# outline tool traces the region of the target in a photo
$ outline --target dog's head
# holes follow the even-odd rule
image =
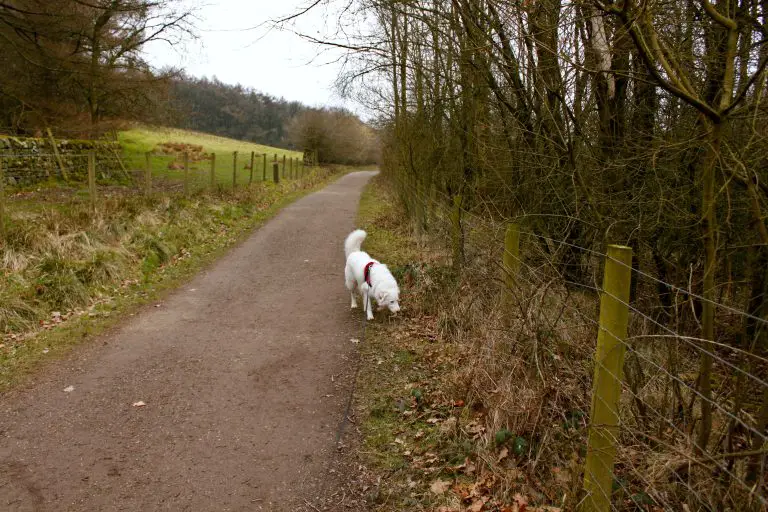
[[[376,290],[375,297],[379,310],[388,309],[391,313],[396,313],[400,311],[399,300],[399,290],[396,288],[384,288]]]

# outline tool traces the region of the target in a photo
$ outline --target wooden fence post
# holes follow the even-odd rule
[[[185,151],[183,156],[184,176],[184,194],[187,195],[189,194],[189,153]]]
[[[49,140],[52,146],[52,149],[64,181],[68,181],[68,177],[66,169],[60,154],[58,150],[57,144],[55,139],[50,128],[46,128],[46,129]]]
[[[511,291],[514,287],[515,281],[520,269],[520,250],[519,252],[520,238],[519,225],[516,223],[509,223],[506,229],[505,236],[503,260],[503,279],[505,283],[505,301],[511,297]]]
[[[632,249],[624,246],[608,245],[600,303],[599,327],[595,360],[590,421],[584,476],[584,490],[586,495],[579,508],[579,512],[608,512],[611,508],[614,461],[617,449],[616,444],[619,433],[619,404],[622,388],[622,376],[629,311],[628,303],[630,292]]]
[[[216,176],[215,172],[216,162],[216,154],[212,152],[211,156],[210,175],[210,186],[212,190],[215,189],[216,185]]]
[[[295,179],[294,172],[294,160],[292,156],[289,160],[290,170],[290,177],[291,179]]]
[[[0,158],[0,239],[5,240],[6,236],[5,201],[5,187],[4,164],[2,158]]]
[[[277,164],[278,160],[278,158],[277,154],[274,154],[273,161],[273,167],[274,169],[274,164]],[[274,179],[274,175],[273,177],[273,182],[274,180],[276,184],[279,180],[279,178],[276,182]]]
[[[451,213],[451,217],[453,232],[453,262],[454,270],[458,273],[463,265],[464,259],[464,239],[461,222],[462,206],[461,208],[462,198],[461,194],[453,197],[453,208]]]
[[[266,181],[267,163],[267,155],[265,152],[263,155],[263,172],[262,181]]]
[[[87,161],[88,173],[88,180],[89,194],[92,211],[96,211],[96,187],[95,174],[96,168],[95,157],[95,153],[92,149],[88,153]]]
[[[253,182],[254,169],[255,159],[255,152],[253,151],[251,152],[250,165],[250,170],[249,184],[250,186]]]
[[[273,163],[273,180],[275,184],[278,184],[280,180],[279,169],[279,165],[276,159]]]
[[[286,157],[285,153],[282,157],[282,177],[285,178],[286,176]]]
[[[150,196],[152,189],[152,152],[145,152],[145,194]]]
[[[237,160],[238,152],[234,150],[233,155],[233,175],[232,179],[233,187],[233,192],[236,188],[237,176]]]

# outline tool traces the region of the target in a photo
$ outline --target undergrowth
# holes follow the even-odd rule
[[[358,224],[369,232],[364,247],[373,257],[390,264],[401,285],[402,315],[393,319],[381,315],[367,326],[357,398],[362,462],[382,478],[372,485],[368,500],[376,510],[492,511],[496,512],[576,510],[582,497],[599,298],[593,290],[566,286],[560,278],[547,272],[550,256],[529,240],[520,249],[526,256],[526,269],[516,276],[514,286],[505,288],[501,266],[505,226],[464,221],[465,261],[457,275],[448,252],[450,214],[434,213],[426,224],[430,227],[417,243],[411,223],[403,217],[406,209],[382,175],[374,179],[363,194]],[[694,351],[681,346],[672,354],[637,343],[625,363],[626,388],[620,402],[621,429],[612,481],[611,509],[626,511],[695,510],[764,510],[759,500],[734,479],[748,469],[746,460],[733,461],[728,474],[691,452],[684,436],[674,434],[687,426],[655,419],[652,411],[671,411],[665,380],[641,367],[639,357],[662,368],[673,355],[677,366],[679,403],[693,404],[692,391],[698,358]],[[629,333],[640,341],[651,331],[641,318],[632,316]],[[714,419],[721,442],[728,437],[727,417],[718,410]],[[653,439],[641,437],[655,424]]]
[[[468,263],[460,276],[454,272],[445,242],[447,234],[438,227],[417,244],[409,223],[402,220],[403,207],[380,175],[363,191],[358,222],[368,233],[364,248],[376,258],[389,264],[401,285],[402,314],[394,319],[381,316],[367,324],[357,396],[357,412],[361,437],[359,452],[362,463],[381,478],[371,485],[367,499],[374,510],[495,511],[499,512],[572,510],[579,485],[585,424],[579,412],[588,403],[582,382],[570,379],[567,368],[556,368],[567,354],[584,350],[566,337],[551,346],[561,346],[562,352],[546,354],[536,347],[536,337],[555,337],[560,324],[550,326],[551,332],[533,332],[518,321],[513,327],[502,320],[497,268]],[[492,254],[467,254],[467,261],[492,261]],[[480,251],[493,250],[485,244],[466,244]],[[531,304],[525,315],[535,315],[540,305]],[[532,350],[538,354],[539,365],[533,364]]]
[[[231,192],[198,194],[187,197],[162,195],[106,197],[93,212],[88,202],[71,199],[65,203],[12,202],[6,227],[6,235],[0,244],[0,390],[7,389],[40,360],[49,359],[79,339],[75,332],[92,333],[94,321],[104,317],[119,318],[122,310],[146,300],[160,289],[172,286],[237,241],[252,228],[272,215],[283,205],[327,182],[340,170],[315,169],[300,180],[260,183]]]

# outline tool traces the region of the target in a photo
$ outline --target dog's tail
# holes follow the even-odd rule
[[[348,235],[344,243],[345,255],[348,258],[351,253],[356,252],[361,250],[361,246],[367,234],[364,230],[358,229]]]

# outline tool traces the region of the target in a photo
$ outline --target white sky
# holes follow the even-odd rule
[[[288,31],[270,30],[265,26],[249,30],[271,19],[278,19],[294,13],[307,5],[308,0],[180,0],[181,5],[197,8],[197,31],[199,38],[180,47],[169,47],[167,43],[153,42],[146,47],[147,58],[154,67],[174,66],[183,68],[188,74],[198,77],[216,77],[225,84],[240,84],[288,100],[297,100],[311,106],[342,105],[353,110],[357,110],[352,102],[344,102],[332,88],[339,71],[339,64],[330,63],[340,55],[327,52],[318,55],[319,48]],[[296,20],[296,29],[320,38],[326,31],[324,6],[320,5]]]

